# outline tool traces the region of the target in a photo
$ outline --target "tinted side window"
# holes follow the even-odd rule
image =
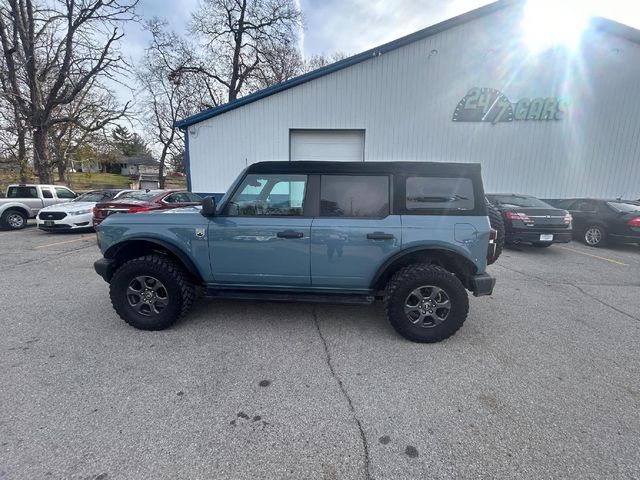
[[[13,187],[9,187],[7,194],[7,198],[38,198],[38,195],[36,187],[18,186]]]
[[[165,197],[164,201],[168,203],[184,203],[197,202],[201,202],[202,199],[198,196],[189,192],[178,192]]]
[[[575,202],[575,200],[564,200],[556,203],[556,207],[559,208],[568,210],[572,210]]]
[[[321,180],[321,192],[320,215],[327,217],[349,217],[380,218],[389,215],[389,176],[322,175]]]
[[[174,193],[167,196],[163,199],[164,202],[169,203],[175,203],[180,202],[178,193]]]
[[[406,180],[406,206],[407,210],[421,210],[436,209],[459,210],[473,210],[475,206],[473,184],[470,178],[420,177],[408,177]]]
[[[597,204],[593,202],[585,200],[581,200],[583,201],[579,201],[574,204],[572,209],[575,211],[588,212],[593,212],[598,210]]]
[[[183,194],[185,197],[185,202],[201,202],[202,198],[198,195],[190,192],[184,192]]]
[[[53,194],[50,189],[46,188],[41,188],[43,198],[53,198]]]
[[[75,198],[75,195],[69,190],[65,188],[58,187],[54,187],[58,198],[65,199],[71,199]]]

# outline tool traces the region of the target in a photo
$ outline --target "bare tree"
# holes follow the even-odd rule
[[[51,161],[57,167],[60,180],[65,181],[70,157],[89,140],[93,138],[95,133],[103,130],[108,126],[127,116],[127,109],[120,106],[116,100],[113,92],[107,89],[91,88],[95,82],[93,78],[88,88],[84,91],[69,104],[61,107],[58,113],[74,120],[54,123],[49,130],[52,157]]]
[[[193,13],[190,29],[200,40],[202,49],[206,54],[201,54],[180,66],[176,74],[190,73],[201,75],[220,84],[226,92],[228,101],[233,101],[239,96],[260,86],[269,76],[269,63],[276,52],[294,52],[301,21],[301,13],[293,0],[203,0],[198,9]]]
[[[41,183],[52,183],[54,165],[51,160],[50,131],[55,125],[63,123],[77,123],[77,119],[65,112],[63,106],[69,105],[91,87],[96,79],[117,80],[116,76],[122,74],[126,65],[119,53],[119,40],[123,37],[118,24],[135,18],[134,10],[137,0],[5,0],[0,6],[0,41],[5,68],[0,74],[2,78],[1,86],[8,88],[3,94],[15,108],[31,133],[34,156],[34,165]]]
[[[167,23],[155,18],[147,22],[147,28],[152,37],[138,70],[137,77],[145,111],[146,122],[150,135],[160,148],[159,165],[159,174],[160,188],[164,188],[164,171],[169,159],[181,153],[183,143],[182,132],[174,127],[176,121],[192,112],[189,107],[193,105],[194,84],[186,77],[174,73],[184,63],[184,52],[189,51],[189,47],[176,33],[166,31]],[[210,95],[215,99],[215,94],[211,91]]]
[[[305,72],[305,62],[298,48],[289,43],[285,45],[275,45],[264,50],[265,64],[260,66],[256,71],[256,76],[255,85],[260,89],[286,81]]]
[[[305,72],[309,72],[326,66],[335,63],[348,57],[348,55],[342,52],[336,52],[330,55],[320,54],[312,55],[304,60],[303,71]]]

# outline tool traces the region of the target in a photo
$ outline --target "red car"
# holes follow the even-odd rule
[[[202,198],[192,192],[173,190],[142,190],[128,192],[123,194],[116,200],[105,202],[97,203],[93,210],[93,223],[94,227],[98,225],[108,216],[114,213],[132,213],[177,208],[197,205],[201,204]]]

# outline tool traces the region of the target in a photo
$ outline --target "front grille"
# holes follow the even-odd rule
[[[39,219],[42,220],[60,220],[66,217],[67,215],[66,213],[62,212],[40,212],[39,215]]]
[[[40,225],[39,228],[45,230],[67,230],[71,228],[71,226],[66,224],[55,224],[50,226]]]

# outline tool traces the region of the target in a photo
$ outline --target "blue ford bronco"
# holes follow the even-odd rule
[[[476,296],[491,295],[496,280],[485,272],[487,264],[496,260],[496,232],[490,225],[479,164],[408,162],[271,162],[253,163],[242,172],[218,204],[213,197],[207,197],[201,206],[158,212],[110,215],[98,228],[98,242],[104,257],[95,263],[95,269],[110,285],[110,297],[115,310],[129,325],[146,330],[166,329],[191,308],[198,289],[210,296],[235,299],[327,303],[367,304],[382,298],[391,324],[403,337],[416,342],[436,342],[451,336],[461,327],[469,312],[467,289]]]

